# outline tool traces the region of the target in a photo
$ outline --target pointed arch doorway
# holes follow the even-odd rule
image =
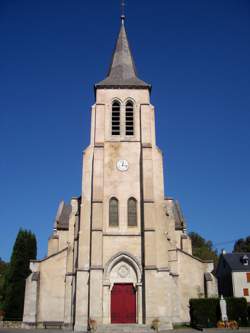
[[[136,291],[132,283],[116,283],[113,287],[111,293],[111,323],[136,323]]]
[[[142,324],[142,282],[141,284],[142,269],[140,264],[136,257],[127,252],[120,252],[110,258],[106,264],[104,269],[103,292],[103,324],[119,323],[121,324],[130,323],[135,323]]]

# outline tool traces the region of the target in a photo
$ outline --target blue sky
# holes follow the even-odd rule
[[[166,194],[179,200],[188,224],[188,228],[199,233],[216,244],[237,239],[250,234],[250,59],[250,4],[248,0],[155,0],[126,0],[126,28],[140,78],[153,84],[151,100],[156,109],[157,143],[164,153],[165,187]],[[47,240],[52,230],[53,222],[59,202],[81,194],[81,164],[82,152],[89,142],[90,120],[90,107],[94,103],[93,84],[103,79],[107,72],[120,23],[119,19],[120,1],[55,0],[0,0],[0,146],[1,150],[0,167],[1,182],[0,187],[0,257],[9,260],[14,240],[20,227],[30,229],[36,234],[38,242],[38,257],[43,258],[47,250]],[[230,251],[233,245],[229,243],[216,246]]]

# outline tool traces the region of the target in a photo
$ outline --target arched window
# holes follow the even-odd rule
[[[135,198],[129,198],[128,201],[128,226],[137,226],[137,202]]]
[[[118,226],[119,224],[119,217],[118,208],[119,210],[118,200],[114,197],[112,197],[109,202],[109,225],[112,226]]]
[[[134,135],[134,110],[133,103],[130,101],[129,100],[126,104],[126,127],[125,125],[126,134],[127,136]]]
[[[112,135],[120,135],[120,103],[118,101],[114,101],[112,105]]]

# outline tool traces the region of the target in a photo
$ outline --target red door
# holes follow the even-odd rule
[[[111,294],[111,323],[136,323],[136,294],[134,289],[133,284],[114,284]]]

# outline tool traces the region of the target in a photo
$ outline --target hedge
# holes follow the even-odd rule
[[[220,319],[221,321],[221,315],[219,302],[219,298],[206,298],[202,299],[190,299],[189,303],[190,305],[190,311],[191,325],[194,326],[211,327],[215,327]],[[245,298],[239,298],[229,297],[225,298],[227,305],[227,314],[229,320],[236,320],[240,326],[248,326],[248,314],[247,303]]]

